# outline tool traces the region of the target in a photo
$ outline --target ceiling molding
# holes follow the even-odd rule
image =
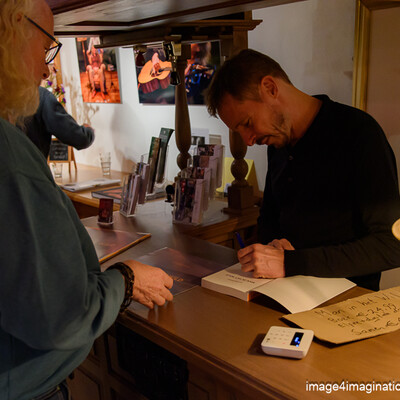
[[[54,31],[56,36],[101,35],[107,35],[169,25],[225,16],[231,14],[246,12],[255,9],[303,1],[305,0],[186,0],[179,1],[173,0],[142,0],[138,1],[126,0],[47,0],[54,14]]]

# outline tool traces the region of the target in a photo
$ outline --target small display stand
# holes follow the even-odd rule
[[[74,163],[75,170],[77,170],[77,167],[73,149],[73,147],[67,145],[61,142],[57,138],[52,138],[48,159],[48,163],[68,163],[69,169],[69,173],[71,173],[71,163]]]

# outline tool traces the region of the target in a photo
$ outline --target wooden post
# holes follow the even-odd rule
[[[185,76],[184,72],[187,65],[187,61],[190,57],[190,45],[182,45],[181,51],[181,55],[177,57],[176,67],[180,80],[180,84],[175,87],[175,138],[177,147],[180,152],[177,158],[177,162],[178,166],[181,170],[187,167],[187,162],[190,157],[189,150],[191,143],[191,131],[185,83]]]
[[[254,196],[253,187],[249,185],[245,178],[248,171],[248,167],[246,161],[244,160],[247,150],[247,146],[243,141],[239,133],[229,130],[230,148],[234,160],[231,166],[231,170],[234,180],[228,190],[228,207],[224,209],[224,212],[232,214],[245,214],[254,208]],[[229,44],[225,46],[225,51],[229,51],[229,57],[248,47],[247,33],[247,29],[238,29],[234,28],[233,35],[233,41]]]

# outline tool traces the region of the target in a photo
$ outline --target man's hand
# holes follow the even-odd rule
[[[282,238],[284,239],[275,239],[267,245],[272,246],[278,249],[283,250],[295,250],[291,243],[286,239]]]
[[[275,246],[258,244],[254,244],[238,251],[238,259],[242,266],[242,270],[246,272],[253,271],[253,276],[257,278],[280,278],[285,276],[284,261],[284,250],[281,248],[276,248]]]
[[[133,288],[133,299],[153,310],[155,304],[161,306],[167,301],[171,301],[174,297],[168,289],[171,289],[173,285],[173,279],[161,269],[138,262],[134,260],[127,260],[123,262],[130,267],[134,273],[135,277]]]

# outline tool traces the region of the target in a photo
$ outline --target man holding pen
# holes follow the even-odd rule
[[[394,155],[380,126],[371,116],[359,110],[333,101],[326,95],[311,96],[295,88],[278,63],[267,56],[252,50],[244,50],[224,63],[214,76],[205,99],[210,115],[217,116],[249,145],[268,145],[268,167],[263,202],[258,221],[258,242],[238,251],[238,257],[244,271],[252,271],[255,277],[276,278],[297,275],[307,275],[325,277],[345,277],[366,288],[378,290],[381,271],[400,266],[400,244],[392,234],[391,227],[400,215],[400,204]]]

